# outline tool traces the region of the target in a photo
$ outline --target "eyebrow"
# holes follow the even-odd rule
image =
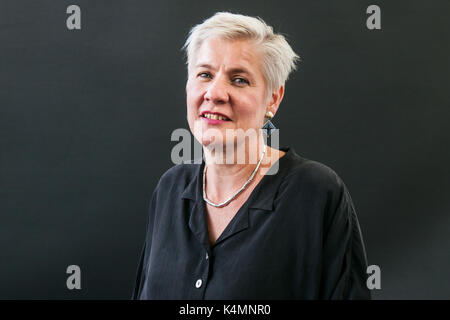
[[[245,68],[243,67],[238,67],[236,68],[232,68],[229,70],[227,71],[230,73],[244,73],[250,75],[252,75],[252,73]],[[208,64],[199,64],[195,66],[198,68],[200,68],[201,67],[214,70],[215,68]]]

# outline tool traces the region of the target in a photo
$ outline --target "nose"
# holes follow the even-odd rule
[[[229,96],[227,90],[227,85],[223,78],[217,77],[214,80],[210,81],[205,94],[204,96],[205,100],[214,104],[223,104],[228,102],[229,98]]]

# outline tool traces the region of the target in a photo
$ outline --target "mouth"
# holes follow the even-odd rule
[[[232,120],[222,114],[214,112],[208,112],[206,111],[201,114],[201,117],[206,119],[208,120],[225,122],[226,121],[230,121]]]

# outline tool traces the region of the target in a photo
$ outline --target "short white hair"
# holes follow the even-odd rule
[[[272,27],[267,25],[262,19],[243,15],[226,12],[218,12],[201,23],[195,26],[190,30],[189,35],[182,49],[185,50],[187,57],[186,61],[189,71],[196,53],[206,39],[214,37],[230,40],[239,40],[243,39],[252,41],[256,44],[256,48],[261,52],[262,62],[262,72],[266,81],[266,96],[280,88],[287,80],[291,72],[296,69],[296,62],[301,59],[292,49],[283,35],[274,33]]]

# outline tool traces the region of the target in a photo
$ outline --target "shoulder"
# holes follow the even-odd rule
[[[298,156],[294,156],[289,162],[287,166],[285,175],[279,188],[278,201],[284,202],[288,202],[292,208],[308,208],[308,212],[319,217],[324,215],[331,217],[338,207],[346,203],[350,204],[351,200],[350,195],[343,181],[336,171],[327,165],[320,162]]]
[[[177,188],[181,188],[184,190],[185,186],[195,178],[198,173],[201,164],[189,163],[182,163],[173,166],[163,173],[159,180],[157,187],[158,190],[163,189],[166,191],[172,190]]]
[[[341,178],[333,169],[326,165],[317,161],[312,160],[301,157],[297,157],[296,161],[292,162],[290,167],[283,180],[283,186],[287,188],[296,188],[305,190],[305,189],[321,193],[342,192],[342,190],[345,186]]]
[[[329,166],[314,160],[298,157],[296,161],[291,164],[288,171],[284,177],[280,190],[281,201],[288,201],[297,213],[299,208],[303,208],[302,212],[308,212],[308,215],[316,217],[324,224],[325,230],[328,230],[329,226],[337,221],[348,221],[354,211],[352,200],[346,186],[340,176]]]

